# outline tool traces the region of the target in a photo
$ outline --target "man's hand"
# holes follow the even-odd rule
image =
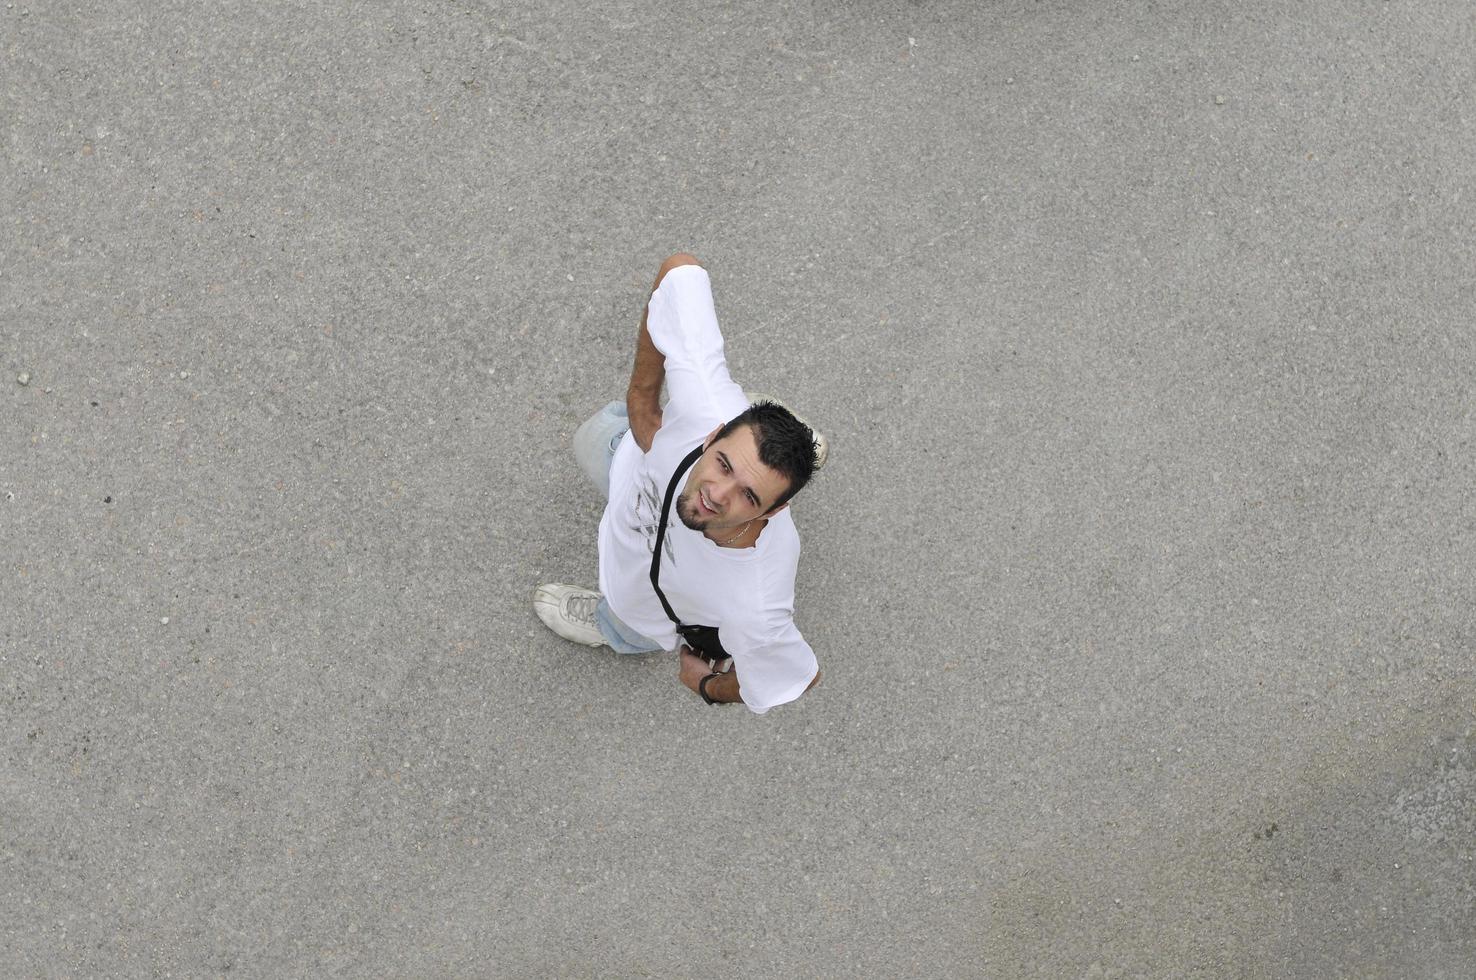
[[[693,653],[686,645],[679,647],[679,680],[694,693],[700,695],[700,686],[703,679],[714,671],[707,661]],[[736,673],[730,669],[708,684],[707,693],[714,701],[732,703],[742,701]]]
[[[712,672],[711,668],[707,662],[693,653],[689,647],[682,645],[679,649],[679,680],[694,693],[699,693],[699,686],[702,679]]]

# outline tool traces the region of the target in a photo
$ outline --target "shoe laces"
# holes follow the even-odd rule
[[[566,606],[568,617],[591,625],[596,625],[596,612],[600,599],[598,594],[592,595],[574,595],[569,597]]]

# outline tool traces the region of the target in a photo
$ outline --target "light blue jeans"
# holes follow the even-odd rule
[[[573,438],[573,451],[578,466],[608,500],[609,494],[609,468],[615,452],[629,431],[629,419],[624,401],[612,401],[578,427]],[[663,649],[661,645],[624,624],[611,610],[605,598],[601,595],[596,614],[597,624],[608,645],[618,654],[648,653]]]

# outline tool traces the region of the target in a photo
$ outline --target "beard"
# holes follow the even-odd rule
[[[687,528],[700,532],[704,532],[710,528],[713,518],[700,518],[696,498],[696,490],[689,490],[678,497],[675,507],[678,517]]]

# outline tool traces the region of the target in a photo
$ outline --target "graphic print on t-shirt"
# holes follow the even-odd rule
[[[631,529],[639,532],[644,538],[648,552],[653,552],[657,533],[659,529],[661,508],[665,493],[651,477],[645,476],[643,485],[637,487],[634,511],[636,520]],[[671,537],[668,533],[663,542],[663,561],[675,564],[674,548]]]

